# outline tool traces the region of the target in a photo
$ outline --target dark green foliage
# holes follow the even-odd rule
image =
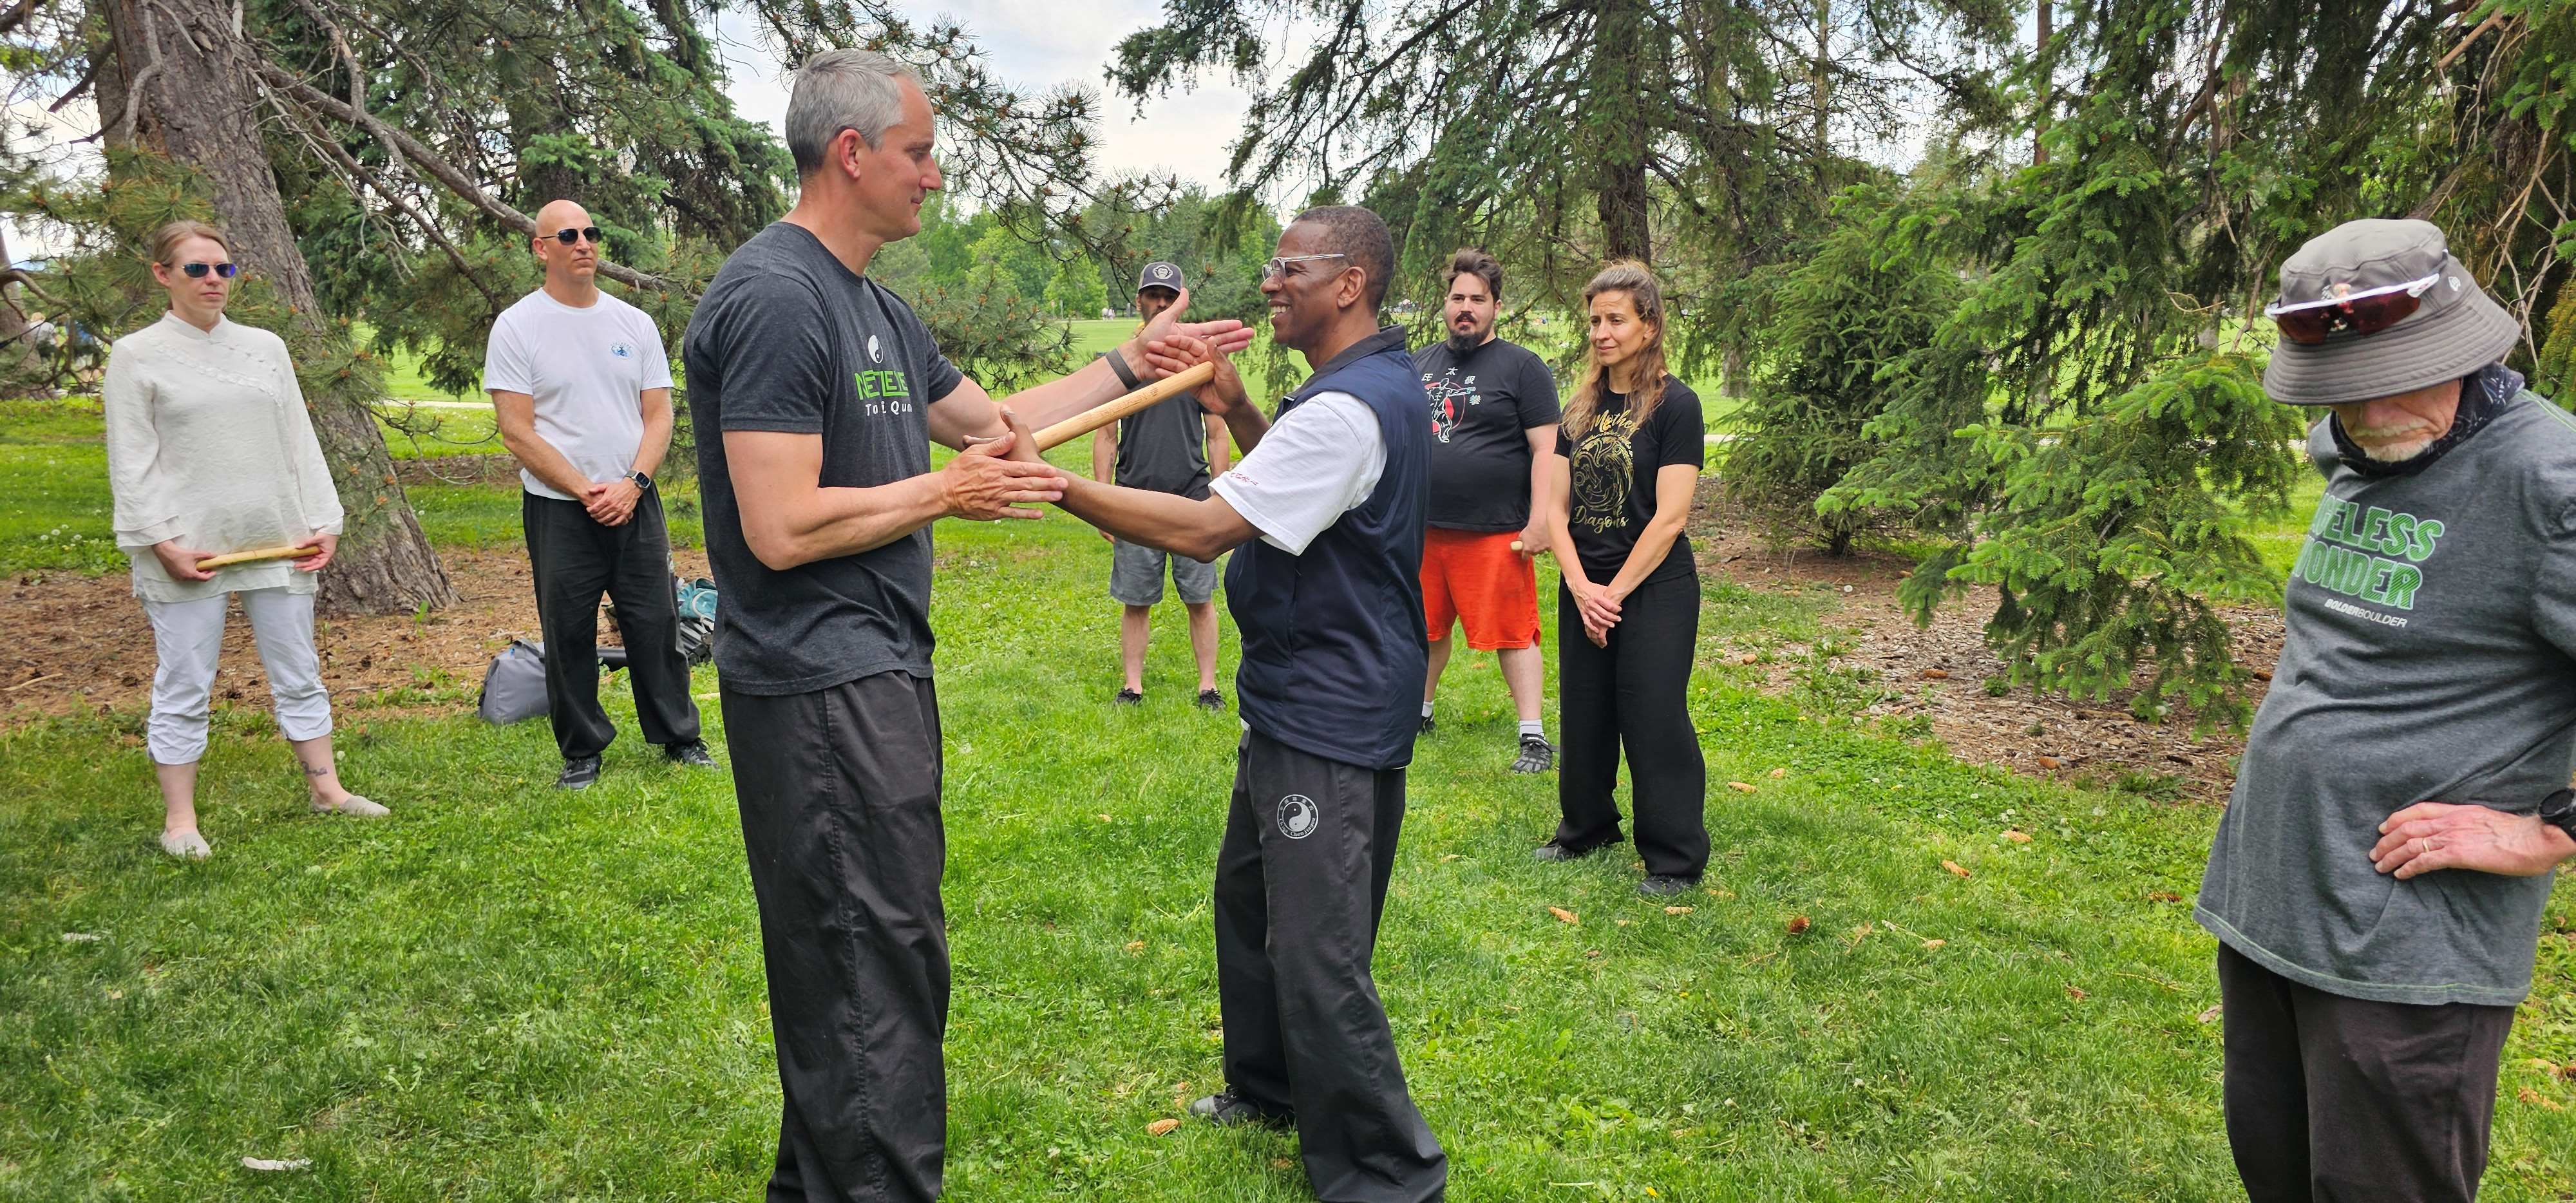
[[[1739,414],[1720,469],[1728,495],[1770,526],[1776,538],[1813,535],[1837,556],[1879,515],[1871,507],[1842,504],[1820,512],[1815,500],[1877,449],[1866,428],[1887,406],[1890,393],[1906,388],[1964,291],[1956,273],[1932,257],[1891,245],[1889,236],[1900,215],[1899,198],[1889,189],[1863,186],[1848,193],[1837,208],[1841,219],[1810,252],[1765,285],[1773,308],[1757,339],[1763,350],[1751,396]]]
[[[2148,672],[2143,708],[2186,702],[2206,720],[2241,717],[2224,631],[2208,600],[2274,592],[2237,516],[2279,506],[2295,470],[2296,418],[2260,396],[2258,359],[2227,326],[2260,308],[2276,265],[2308,237],[2365,210],[2371,137],[2421,115],[2417,99],[2433,42],[2431,18],[2419,10],[2227,5],[2206,0],[2099,0],[2058,6],[2059,31],[2044,64],[2022,60],[2003,79],[2026,96],[2050,79],[2049,161],[2028,167],[1957,152],[1935,154],[1917,201],[1889,234],[1887,252],[1971,268],[1963,298],[1865,430],[1876,451],[1819,498],[1825,519],[1892,513],[1935,543],[1903,592],[1920,617],[1971,582],[1998,586],[2003,600],[1987,631],[2019,684],[2103,696]],[[2029,132],[2028,121],[1985,130]]]
[[[1923,566],[1900,587],[1900,599],[1921,614],[1971,583],[1997,586],[2002,601],[1986,632],[2015,684],[2103,698],[2132,684],[2133,667],[2151,672],[2132,709],[2155,717],[2174,701],[2188,705],[2203,722],[2241,722],[2247,713],[2234,694],[2245,673],[2230,658],[2228,629],[2210,599],[2277,596],[2281,583],[2245,536],[2252,520],[2279,516],[2302,463],[2282,450],[2304,432],[2300,413],[2265,397],[2254,358],[2239,352],[2205,352],[2176,358],[2088,418],[2049,428],[2002,424],[1968,427],[1959,433],[1996,471],[1995,501],[1977,517],[1975,543]]]

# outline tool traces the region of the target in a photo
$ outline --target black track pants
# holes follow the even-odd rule
[[[596,648],[599,605],[603,592],[616,606],[641,731],[646,741],[666,747],[699,739],[701,722],[691,695],[689,670],[676,645],[677,614],[666,529],[658,490],[646,490],[627,523],[607,527],[592,519],[581,503],[523,493],[523,519],[541,627],[551,724],[563,758],[599,755],[616,734],[600,702]]]
[[[728,744],[760,923],[775,1043],[784,1102],[777,1159],[766,1197],[773,1203],[914,1203],[935,1198],[941,1188],[946,1116],[942,1044],[951,991],[940,886],[944,867],[939,718],[932,682],[889,671],[816,692],[774,697],[721,691]]]
[[[1613,794],[1623,744],[1632,785],[1635,839],[1648,874],[1699,880],[1711,850],[1705,822],[1706,766],[1688,710],[1687,687],[1695,657],[1700,595],[1696,575],[1643,583],[1622,602],[1622,618],[1611,630],[1606,648],[1594,646],[1586,635],[1572,592],[1560,588],[1559,655],[1560,750],[1559,783],[1561,822],[1554,839],[1569,850],[1586,850],[1620,840],[1620,814]]]
[[[1305,1169],[1321,1203],[1425,1203],[1445,1197],[1446,1157],[1410,1097],[1371,970],[1372,953],[1404,814],[1404,773],[1330,761],[1248,731],[1242,738],[1229,818],[1219,854],[1214,893],[1215,935],[1227,1080],[1233,1093],[1267,1110],[1295,1113]]]

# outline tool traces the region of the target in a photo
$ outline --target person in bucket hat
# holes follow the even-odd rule
[[[2504,363],[2522,330],[2449,251],[2441,229],[2420,220],[2357,220],[2315,238],[2284,263],[2270,315],[2282,339],[2263,377],[2275,400],[2321,408],[2307,446],[2326,487],[2285,592],[2286,639],[2215,839],[2194,917],[2216,937],[2224,1027],[2223,1110],[2236,1166],[2252,1200],[2473,1200],[2484,1168],[2503,1040],[2532,978],[2539,927],[2556,866],[2576,855],[2576,794],[2567,789],[2576,743],[2576,419],[2531,391]]]

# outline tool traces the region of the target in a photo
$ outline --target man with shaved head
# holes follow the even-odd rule
[[[662,503],[652,479],[670,445],[673,423],[670,364],[652,319],[596,286],[601,232],[580,204],[559,198],[539,210],[532,245],[545,267],[545,283],[498,316],[488,341],[484,374],[504,444],[522,467],[524,528],[538,603],[552,728],[564,763],[557,786],[579,790],[593,783],[615,732],[598,699],[597,614],[603,592],[616,605],[641,730],[673,763],[712,768],[675,635],[677,617]]]

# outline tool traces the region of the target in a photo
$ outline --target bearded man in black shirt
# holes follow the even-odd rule
[[[1556,758],[1542,724],[1544,662],[1540,647],[1533,558],[1549,544],[1544,514],[1559,406],[1553,376],[1536,353],[1495,336],[1503,268],[1490,254],[1470,247],[1457,251],[1447,269],[1446,339],[1413,352],[1430,408],[1433,436],[1427,535],[1420,572],[1430,650],[1422,704],[1422,729],[1432,730],[1434,695],[1453,648],[1452,624],[1463,627],[1470,649],[1494,651],[1517,711],[1519,752],[1511,767],[1515,772],[1544,772]]]

